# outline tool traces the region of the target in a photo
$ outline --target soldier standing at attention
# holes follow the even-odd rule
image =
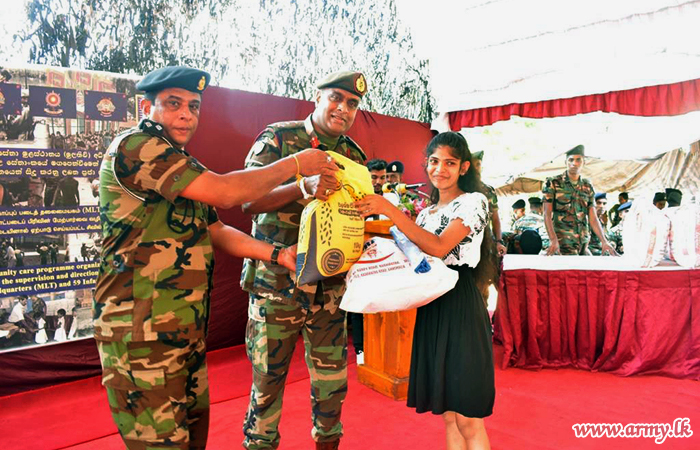
[[[249,316],[246,338],[247,351],[253,367],[253,381],[248,409],[243,428],[245,437],[243,446],[249,449],[263,449],[278,448],[280,441],[278,426],[280,420],[285,380],[298,336],[302,334],[305,343],[306,359],[311,381],[312,423],[312,436],[317,449],[337,449],[343,430],[340,420],[342,404],[347,393],[347,342],[345,313],[338,308],[345,286],[344,277],[332,277],[311,285],[296,287],[288,269],[272,266],[256,258],[245,260],[241,282],[243,289],[250,293]],[[330,75],[318,84],[313,113],[302,121],[271,124],[259,135],[246,160],[246,167],[263,167],[309,146],[337,152],[362,164],[366,158],[359,146],[345,135],[354,122],[361,98],[367,91],[365,77],[359,72],[340,72]],[[319,176],[302,178],[295,183],[293,179],[258,200],[244,205],[243,211],[254,214],[252,233],[258,239],[285,246],[297,244],[300,218],[303,208],[314,198],[325,201],[337,185],[335,175],[323,173]]]
[[[596,193],[594,197],[596,214],[600,222],[603,232],[607,237],[607,231],[608,217],[606,209],[607,203],[607,197],[606,193]],[[592,233],[588,247],[592,255],[597,256],[602,256],[602,244],[595,233]],[[593,231],[591,227],[590,231]]]
[[[545,224],[550,240],[550,245],[546,255],[560,254],[565,255],[587,254],[587,246],[590,239],[589,228],[589,220],[594,232],[602,242],[602,254],[609,253],[615,255],[615,251],[605,237],[594,207],[594,188],[587,179],[581,177],[580,173],[585,163],[584,156],[584,145],[579,145],[566,152],[566,165],[567,169],[563,174],[546,179],[543,191],[545,204],[544,209],[544,216]]]
[[[96,339],[112,416],[128,449],[164,448],[205,449],[209,419],[209,401],[205,347],[213,269],[213,245],[233,255],[271,261],[292,269],[295,265],[295,250],[276,247],[259,241],[219,221],[215,207],[227,208],[257,198],[296,174],[313,175],[325,170],[337,170],[324,153],[310,149],[264,168],[220,174],[211,173],[183,149],[197,129],[203,92],[211,79],[208,73],[187,67],[167,67],[150,72],[136,86],[145,92],[143,111],[148,118],[116,137],[105,153],[100,170],[100,212],[103,234],[102,253],[93,306]]]

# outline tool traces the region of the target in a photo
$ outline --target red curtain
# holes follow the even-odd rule
[[[530,369],[572,367],[588,370],[608,371],[619,375],[654,374],[700,381],[700,341],[696,331],[700,329],[700,270],[645,271],[593,271],[575,270],[549,271],[528,269],[505,271],[501,277],[501,290],[495,319],[496,337],[504,344],[502,367],[512,366]]]
[[[640,116],[669,116],[683,114],[700,109],[700,79],[696,79],[677,83],[659,85],[619,91],[537,102],[506,105],[452,112],[448,113],[450,128],[455,131],[465,128],[490,125],[496,122],[510,119],[513,116],[533,118],[546,118],[575,115],[599,111]]]

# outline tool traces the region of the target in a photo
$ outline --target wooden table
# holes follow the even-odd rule
[[[370,314],[364,314],[364,364],[357,367],[358,380],[363,384],[378,392],[396,400],[403,400],[407,398],[408,382],[412,344],[413,331],[416,317],[416,309],[406,311]],[[377,236],[390,236],[389,228],[394,224],[390,221],[367,221],[365,228],[366,238]]]

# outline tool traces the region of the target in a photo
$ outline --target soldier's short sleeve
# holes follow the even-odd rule
[[[590,184],[588,185],[590,186],[589,195],[587,201],[587,207],[588,209],[592,207],[594,207],[594,203],[595,193],[593,186]]]
[[[154,136],[142,134],[129,137],[120,144],[116,154],[114,168],[115,174],[121,183],[128,189],[143,193],[155,192],[172,203],[187,186],[207,169],[193,157],[171,146],[164,140]]]
[[[260,167],[268,165],[280,159],[281,157],[281,150],[277,142],[276,134],[272,130],[268,128],[261,133],[256,139],[249,152],[245,160],[245,168]]]
[[[208,225],[212,225],[215,223],[219,221],[219,217],[215,207],[211,206],[208,206],[207,219],[207,223]]]
[[[544,199],[544,201],[548,203],[552,203],[554,199],[555,193],[554,185],[553,180],[552,178],[547,178],[546,182],[544,184],[542,191]]]

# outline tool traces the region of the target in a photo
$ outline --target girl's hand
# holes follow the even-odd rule
[[[373,194],[367,196],[361,200],[354,203],[354,205],[358,210],[362,217],[366,217],[371,215],[380,214],[388,215],[392,208],[396,208],[386,199],[382,195]]]
[[[297,245],[295,245],[281,249],[278,258],[278,264],[295,273],[296,267]]]

